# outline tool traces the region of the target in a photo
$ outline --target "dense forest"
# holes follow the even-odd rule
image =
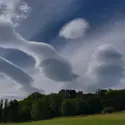
[[[50,119],[51,118],[65,116],[66,116],[87,115],[101,113],[110,113],[125,110],[125,90],[115,90],[110,89],[106,90],[99,90],[94,93],[84,93],[81,91],[77,92],[74,90],[61,90],[60,92],[47,95],[41,94],[37,92],[33,93],[23,100],[19,101],[15,100],[9,101],[7,99],[3,101],[2,99],[0,102],[0,122],[10,123],[13,122],[26,122],[36,120]]]

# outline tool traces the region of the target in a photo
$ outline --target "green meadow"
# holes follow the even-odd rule
[[[11,125],[125,125],[125,112],[123,112],[121,113],[108,114],[102,115],[86,116],[69,117],[65,118],[57,118],[49,120],[38,121],[36,122],[22,123],[8,124]]]

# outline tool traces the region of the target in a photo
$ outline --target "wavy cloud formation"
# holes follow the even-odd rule
[[[6,20],[1,18],[0,25],[0,47],[1,45],[4,49],[5,48],[17,49],[31,56],[35,59],[36,62],[35,67],[39,69],[40,71],[44,71],[44,73],[47,77],[53,79],[51,80],[55,80],[56,77],[56,81],[66,81],[73,80],[77,78],[75,73],[72,72],[72,70],[71,66],[67,60],[58,54],[58,53],[52,46],[48,44],[35,42],[31,41],[26,41],[20,34],[16,33],[15,28],[14,30],[13,23],[10,21],[6,21]],[[69,68],[65,68],[65,74],[62,73],[64,73],[63,70],[64,67],[71,67]],[[59,66],[57,67],[56,67],[54,63],[57,63],[55,64]],[[65,76],[69,77],[70,78],[65,78]],[[48,61],[47,62],[47,64],[44,63],[44,62]],[[48,63],[51,65],[47,65]],[[42,63],[44,64],[43,66]],[[54,65],[54,68],[51,67],[53,67]],[[48,60],[46,60],[47,58]]]
[[[120,8],[124,7],[114,2],[113,6],[106,6],[109,2],[102,7],[98,14],[97,10],[97,5],[95,7],[97,11],[95,11],[91,5],[87,6],[86,1],[80,0],[67,0],[69,1],[55,0],[57,4],[53,4],[53,0],[39,0],[35,1],[31,0],[26,0],[28,4],[21,5],[20,2],[15,3],[15,1],[24,1],[22,0],[2,0],[3,2],[7,1],[7,9],[9,6],[10,13],[6,15],[6,7],[4,3],[0,8],[4,13],[0,20],[0,45],[5,48],[16,49],[22,52],[31,56],[35,59],[36,63],[29,66],[31,69],[24,69],[31,74],[34,80],[33,85],[37,87],[42,88],[48,92],[48,93],[57,91],[61,89],[61,85],[66,88],[81,89],[85,91],[94,91],[99,88],[106,88],[113,87],[120,84],[120,82],[124,75],[124,68],[123,59],[124,55],[120,54],[125,53],[124,48],[125,34],[124,36],[125,26],[125,21],[118,18],[116,20],[112,18],[111,24],[107,24],[101,27],[107,18],[112,8],[115,13],[117,8],[112,7],[117,4]],[[60,52],[63,57],[51,46],[44,43],[40,43],[32,41],[28,41],[15,31],[18,30],[25,38],[30,39],[36,39],[39,41],[46,40],[52,44],[54,40],[57,48],[58,47],[57,42],[62,47],[58,48]],[[27,14],[22,15],[20,12],[25,12],[29,14],[28,3],[33,10],[31,15],[25,21],[21,23],[19,27],[15,29],[14,26],[19,20],[20,23],[20,16],[26,18]],[[107,43],[116,45],[120,49],[121,53],[119,53],[115,48],[110,45],[103,45]],[[89,30],[90,32],[86,35],[86,31],[89,27],[89,23],[91,26]],[[89,14],[91,14],[91,16],[88,15],[88,8],[92,10]],[[20,4],[23,11],[18,11]],[[107,8],[106,12],[107,13],[102,13],[105,7]],[[38,72],[34,71],[34,67],[40,70]],[[59,34],[60,37],[57,36],[59,29],[62,28]],[[15,53],[13,56],[18,60],[16,57],[19,54]],[[32,90],[32,87],[28,87],[28,91]],[[22,87],[23,90],[27,89],[27,87]],[[97,17],[93,21],[92,17]],[[79,79],[77,74],[81,74],[80,75]],[[101,22],[99,19],[101,14]],[[71,20],[76,17],[78,19]],[[115,20],[118,25],[115,25]],[[102,47],[96,48],[101,45]],[[63,9],[62,6],[66,6]],[[97,50],[93,53],[93,50]],[[71,65],[71,64],[73,65],[73,70]],[[9,83],[8,81],[3,83]],[[100,2],[98,0],[96,3]],[[99,3],[98,7],[100,7]],[[103,14],[107,14],[103,16]],[[72,72],[75,71],[76,73]]]

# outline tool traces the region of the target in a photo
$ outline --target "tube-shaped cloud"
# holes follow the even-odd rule
[[[59,55],[58,53],[51,45],[44,43],[30,41],[26,41],[20,34],[16,33],[16,32],[13,26],[12,22],[3,20],[1,20],[0,23],[0,46],[4,47],[5,48],[10,48],[17,49],[31,56],[35,59],[36,63],[35,67],[40,68],[40,70],[44,69],[44,74],[48,77],[52,79],[55,80],[55,77],[57,77],[56,80],[61,81],[65,81],[67,80],[62,78],[64,78],[63,74],[58,72],[62,72],[61,67],[70,67],[70,68],[65,69],[65,76],[69,77],[71,77],[67,79],[68,81],[69,79],[74,80],[76,78],[77,78],[75,73],[72,72],[72,68],[71,67],[67,60]],[[46,61],[52,64],[49,66],[43,62],[44,64],[45,65],[41,65],[44,60],[48,59],[51,58],[51,59]],[[58,64],[58,67],[54,66],[54,68],[52,68],[54,63]],[[61,70],[57,70],[57,68],[59,69]],[[51,77],[50,76],[50,74],[52,74]],[[53,61],[51,60],[52,58],[53,60]],[[46,70],[47,68],[47,72]],[[60,77],[59,75],[60,73]]]
[[[32,86],[33,79],[31,78],[33,77],[31,77],[21,69],[20,68],[9,61],[1,57],[0,58],[0,73],[8,77],[12,80],[18,84],[22,85],[21,86],[21,89],[27,93],[30,94],[28,93],[37,92],[35,91],[43,92],[43,91]]]
[[[16,82],[22,85],[30,85],[33,81],[32,77],[31,77],[21,69],[12,63],[5,59],[1,57],[0,58],[0,73],[5,75],[9,77],[15,81]]]

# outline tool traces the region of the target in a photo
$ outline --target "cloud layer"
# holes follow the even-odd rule
[[[67,81],[71,80],[71,81],[77,78],[75,73],[72,72],[72,70],[71,66],[67,60],[63,57],[59,55],[59,54],[51,45],[40,42],[42,43],[40,43],[32,41],[26,41],[22,36],[17,33],[16,32],[11,21],[6,21],[2,19],[1,18],[0,25],[0,39],[1,37],[0,46],[1,46],[5,48],[17,49],[31,56],[35,59],[36,62],[35,67],[39,69],[40,71],[44,70],[43,71],[47,77],[53,79],[51,80],[55,80],[56,77],[56,81]],[[43,60],[44,61],[42,65],[41,66]],[[64,72],[64,68],[65,70],[65,75]],[[44,62],[47,62],[47,64],[45,63]],[[58,66],[58,67],[56,66],[57,64]],[[46,60],[47,59],[49,60]]]
[[[0,50],[0,55],[7,59],[11,60],[10,56],[15,58],[11,61],[17,65],[17,61],[25,65],[22,70],[21,68],[15,70],[15,68],[22,67],[21,65],[16,66],[13,70],[19,72],[16,74],[20,75],[21,71],[23,71],[21,76],[26,77],[25,73],[35,81],[31,82],[24,86],[18,77],[2,70],[6,76],[14,80],[15,79],[17,84],[21,84],[22,88],[20,90],[31,92],[34,91],[43,91],[35,88],[41,88],[47,91],[47,93],[58,91],[62,88],[66,88],[81,89],[85,91],[94,91],[98,88],[106,88],[118,86],[122,80],[124,84],[124,66],[123,58],[125,58],[124,44],[125,36],[124,38],[125,25],[125,21],[118,18],[111,20],[111,24],[104,24],[104,28],[101,27],[103,23],[107,20],[110,15],[109,13],[113,11],[116,12],[115,6],[120,7],[123,11],[124,4],[117,4],[117,2],[112,3],[108,6],[109,2],[104,2],[107,4],[103,4],[98,0],[94,1],[94,2],[98,4],[89,5],[92,1],[82,0],[67,0],[69,1],[55,0],[57,4],[53,4],[53,0],[36,0],[38,1],[24,0],[0,0],[0,46],[7,48],[3,50],[7,50],[10,50],[7,53],[9,57],[6,55],[6,51],[2,53],[3,49]],[[43,41],[52,44],[54,40],[54,46],[58,47],[58,45],[60,46],[59,50],[59,54],[55,49],[55,48],[48,44],[35,42],[36,41]],[[1,83],[11,84],[11,81],[5,79],[5,82],[2,81]],[[24,62],[23,58],[27,58],[29,67]],[[23,38],[36,39],[33,41],[28,41]],[[31,63],[28,57],[30,57],[36,61]],[[100,2],[102,6],[99,12],[97,8],[100,7]],[[30,17],[22,22],[22,24],[20,21],[28,17],[26,16]],[[118,21],[117,26],[113,23],[117,20]],[[22,59],[18,53],[23,53]],[[14,26],[20,23],[20,27],[16,27]],[[113,45],[103,45],[107,43]],[[23,36],[16,32],[19,31]],[[10,52],[13,48],[13,51],[10,55]],[[3,81],[4,80],[1,75],[0,77]],[[89,32],[86,31],[89,27]],[[103,10],[107,7],[106,11]],[[33,13],[29,15],[31,11]],[[117,46],[117,50],[114,46]],[[24,54],[29,56],[23,56]],[[9,64],[4,63],[8,66]],[[103,16],[104,12],[106,14]],[[118,48],[120,51],[118,53]],[[1,62],[1,67],[3,64]],[[17,96],[19,93],[17,91]],[[116,8],[119,12],[119,9]],[[31,7],[30,9],[29,4]]]

